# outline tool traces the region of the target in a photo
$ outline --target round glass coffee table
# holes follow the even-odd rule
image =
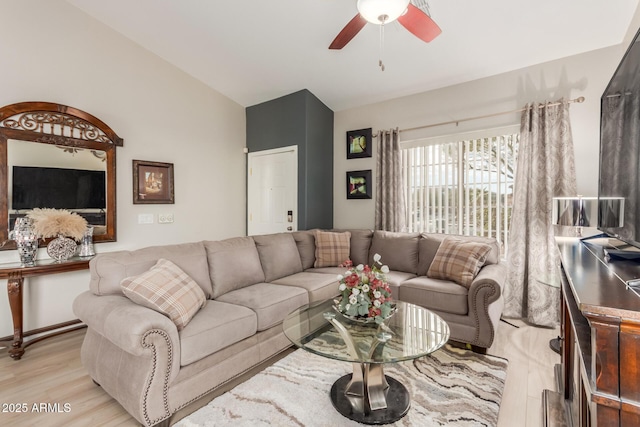
[[[380,325],[375,323],[365,324],[348,319],[334,309],[334,302],[329,300],[317,305],[304,307],[289,314],[283,322],[284,333],[294,345],[317,355],[354,364],[353,372],[338,379],[331,388],[330,397],[336,410],[349,419],[366,424],[387,424],[398,420],[406,414],[410,407],[410,396],[406,387],[397,380],[384,374],[383,364],[415,359],[429,354],[441,348],[449,339],[450,331],[446,322],[435,313],[416,305],[397,301],[397,311]]]

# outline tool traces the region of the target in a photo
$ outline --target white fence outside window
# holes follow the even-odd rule
[[[407,208],[407,229],[412,232],[431,232],[495,237],[501,242],[502,256],[506,254],[510,219],[513,201],[513,190],[519,134],[510,133],[495,136],[456,140],[454,135],[450,138],[456,142],[442,142],[420,146],[420,141],[414,141],[402,150],[403,173],[405,180]]]

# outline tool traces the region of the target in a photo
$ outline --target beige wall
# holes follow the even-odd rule
[[[0,55],[2,59],[0,105],[24,101],[50,101],[78,107],[102,119],[126,141],[117,151],[118,167],[118,243],[95,245],[98,252],[135,248],[150,245],[238,236],[245,232],[245,123],[245,109],[214,91],[61,0],[4,0],[0,19]],[[586,103],[571,106],[579,190],[584,195],[594,195],[597,189],[599,98],[630,40],[622,46],[600,50],[468,83],[336,113],[334,129],[334,188],[335,194],[334,227],[373,227],[373,200],[345,200],[345,174],[346,170],[375,169],[374,159],[345,160],[345,133],[349,130],[371,127],[375,130],[395,127],[406,128],[519,108],[529,102],[586,96]],[[72,319],[71,302],[77,294],[87,289],[88,272],[74,272],[29,280],[25,290],[26,330]],[[175,163],[176,205],[132,205],[132,159]],[[520,119],[516,113],[484,121],[476,121],[401,135],[404,140],[515,123]],[[138,225],[136,215],[143,213],[166,213],[174,213],[176,223],[165,225]],[[12,334],[12,327],[6,297],[0,297],[0,336]],[[17,260],[15,251],[0,252],[0,263]]]
[[[345,194],[346,171],[354,170],[373,169],[375,178],[375,153],[373,158],[345,160],[345,133],[350,130],[372,127],[374,131],[395,128],[405,129],[518,109],[531,102],[553,101],[560,98],[573,99],[583,95],[586,99],[585,103],[571,105],[571,119],[576,158],[576,169],[579,193],[586,196],[597,195],[599,142],[600,98],[623,55],[630,40],[618,46],[594,51],[463,84],[335,113],[334,138],[334,226],[338,228],[359,227],[374,227],[374,212],[375,186],[373,192],[374,198],[370,200],[347,200]],[[491,128],[520,123],[520,114],[514,113],[492,118],[436,127],[412,132],[401,132],[401,141]],[[374,153],[377,146],[374,139]]]
[[[0,70],[0,106],[25,101],[50,101],[72,106],[93,114],[109,125],[124,141],[124,146],[117,149],[117,194],[118,242],[96,245],[96,252],[138,248],[143,246],[237,236],[245,233],[245,156],[242,150],[245,145],[245,109],[182,72],[62,0],[4,0],[0,17],[0,56],[3,60]],[[71,303],[76,295],[88,288],[89,274],[85,271],[28,279],[24,298],[26,330],[72,319]],[[175,163],[175,205],[133,205],[132,200],[132,159]],[[7,299],[4,295],[0,297],[0,336],[13,334]],[[154,213],[156,224],[139,226],[136,219],[139,213]],[[158,213],[174,213],[174,224],[157,224]],[[1,251],[0,262],[17,261],[16,251]],[[46,253],[41,250],[38,257],[46,257]]]

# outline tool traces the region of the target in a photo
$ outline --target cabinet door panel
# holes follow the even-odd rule
[[[628,402],[633,402],[640,406],[640,381],[638,381],[640,374],[640,324],[625,321],[621,324],[620,333],[620,396],[623,401]]]

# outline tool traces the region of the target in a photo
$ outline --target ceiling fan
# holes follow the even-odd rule
[[[442,32],[439,26],[433,21],[429,15],[408,0],[357,0],[357,8],[359,13],[343,28],[330,45],[329,49],[341,49],[353,39],[368,22],[380,25],[384,25],[397,20],[403,26],[413,34],[425,42],[430,42]]]

